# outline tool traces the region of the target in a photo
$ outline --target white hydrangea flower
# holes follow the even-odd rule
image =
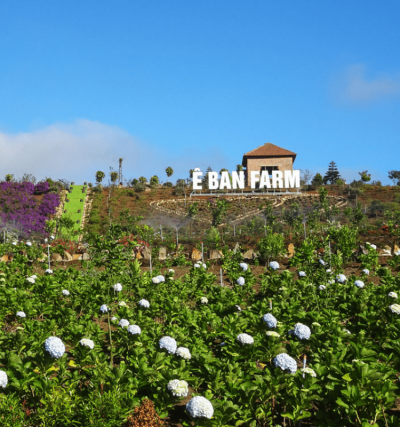
[[[186,397],[189,393],[188,384],[186,381],[182,380],[175,379],[170,381],[169,382],[167,386],[168,390],[171,391],[174,396],[182,397]]]
[[[141,333],[141,328],[137,325],[129,325],[127,329],[128,333],[129,333],[133,335],[140,335]]]
[[[67,290],[65,288],[62,292],[63,295],[65,296],[69,296],[70,294],[71,293]]]
[[[237,284],[241,286],[244,286],[245,282],[245,279],[243,277],[239,277],[236,281]]]
[[[50,239],[54,240],[55,238],[56,237],[52,235],[51,234]]]
[[[368,269],[363,269],[362,272],[367,275],[369,275],[369,273],[370,273]]]
[[[253,337],[245,333],[242,333],[237,336],[237,341],[238,341],[243,345],[249,345],[254,344],[254,340]]]
[[[277,332],[273,331],[267,331],[266,334],[268,336],[276,337],[280,337],[280,336]]]
[[[375,250],[377,249],[376,245],[372,244],[369,244],[369,247]]]
[[[305,277],[306,275],[307,274],[303,271],[301,271],[297,274],[299,274],[299,277]]]
[[[140,304],[138,305],[144,308],[149,308],[150,306],[149,300],[148,302],[146,299],[141,299],[143,300],[140,300],[138,304]]]
[[[317,376],[314,370],[310,368],[306,367],[306,368],[301,369],[301,373],[302,371],[303,373],[311,375],[312,377],[316,377]]]
[[[279,268],[279,263],[275,261],[273,261],[269,263],[269,267],[273,269],[274,270],[280,269]]]
[[[13,241],[12,243],[15,247],[18,243],[17,241]]]
[[[327,273],[332,273],[332,270],[331,269],[327,269],[326,272]]]
[[[103,314],[104,313],[108,312],[108,308],[106,304],[104,304],[100,306],[100,310]]]
[[[164,348],[170,353],[175,353],[177,348],[177,345],[176,340],[169,336],[163,336],[159,341],[159,345],[160,349],[164,349]]]
[[[201,297],[200,300],[201,303],[204,304],[208,304],[208,300],[207,297]]]
[[[351,334],[351,333],[348,329],[344,328],[343,327],[343,331],[349,333],[347,334]]]
[[[294,335],[298,338],[302,340],[307,339],[309,339],[311,335],[311,331],[309,327],[300,323],[297,323],[294,328]]]
[[[185,347],[178,347],[175,353],[177,356],[181,357],[186,360],[187,360],[191,359],[191,354],[189,349]]]
[[[200,264],[199,263],[195,263],[193,267],[196,268],[200,268]]]
[[[160,283],[165,282],[165,277],[162,275],[157,276],[158,280],[159,278]]]
[[[204,418],[211,419],[214,412],[213,407],[210,401],[205,398],[201,396],[194,396],[186,405],[186,409],[190,416],[194,418]]]
[[[347,279],[345,275],[343,274],[339,274],[338,276],[337,274],[336,280],[340,283],[344,283]]]
[[[322,290],[326,290],[326,286],[325,285],[321,285],[317,288],[322,291]]]
[[[25,318],[26,316],[26,314],[22,311],[18,311],[16,314],[17,317]]]
[[[272,314],[268,313],[263,316],[263,321],[271,328],[275,328],[277,325],[277,320]]]
[[[5,388],[7,386],[8,382],[8,378],[6,372],[2,370],[0,370],[0,387]]]
[[[152,279],[152,283],[155,284],[159,284],[160,282],[160,280],[158,276],[157,277],[153,277]]]
[[[363,288],[365,286],[363,281],[359,280],[356,280],[354,283],[355,286],[359,288]]]
[[[57,337],[52,336],[48,338],[47,338],[44,344],[45,348],[45,350],[49,353],[51,357],[55,358],[59,359],[58,358],[62,357],[65,352],[65,346],[61,339]]]
[[[282,353],[278,355],[272,360],[275,366],[275,367],[279,367],[283,370],[289,370],[294,375],[297,370],[297,364],[295,360],[287,354],[286,353]]]
[[[32,277],[28,277],[27,280],[28,282],[34,284],[35,283],[35,279]]]
[[[114,322],[118,320],[118,318],[114,316],[111,318],[111,322],[112,321]]]
[[[37,276],[36,275],[32,275],[31,277],[36,280],[37,278]]]
[[[27,240],[26,245],[30,247],[32,246],[32,243],[29,241],[28,242]]]
[[[325,265],[325,261],[323,259],[319,259],[319,263],[322,265]]]
[[[242,311],[241,307],[239,305],[235,305],[235,307],[240,313]]]
[[[90,347],[88,348],[93,349],[95,345],[93,341],[89,339],[88,339],[85,338],[80,340],[80,345],[87,347]]]
[[[248,264],[246,263],[241,263],[239,264],[240,268],[244,271],[247,271],[248,269]]]
[[[389,308],[391,312],[396,314],[400,314],[400,305],[398,304],[392,304],[394,305],[390,305]]]
[[[123,329],[124,327],[128,327],[130,323],[129,322],[129,321],[125,319],[121,319],[119,322],[119,326]]]
[[[332,280],[328,280],[328,284],[333,284],[336,283]]]
[[[175,271],[173,269],[169,269],[168,272],[173,275],[174,273],[175,275]]]
[[[51,269],[46,269],[45,273],[49,274],[53,274],[53,270]]]
[[[119,283],[118,283],[114,285],[113,286],[114,291],[119,292],[123,291],[122,290],[122,285]]]
[[[121,307],[127,307],[127,304],[123,301],[121,301],[117,304]]]
[[[388,297],[394,298],[397,299],[398,297],[397,293],[395,292],[389,292]]]

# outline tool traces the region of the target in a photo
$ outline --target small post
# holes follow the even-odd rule
[[[150,265],[150,273],[152,273],[152,261],[151,252],[150,254],[150,259],[149,257]]]
[[[223,287],[223,276],[222,269],[220,269],[220,277],[221,287]]]
[[[265,238],[267,235],[267,221],[265,218]]]
[[[185,198],[185,209],[186,207],[186,190],[184,194]]]
[[[201,246],[202,256],[202,262],[204,262],[204,258],[203,251],[204,247],[203,249],[203,242],[201,242]]]
[[[272,301],[270,298],[269,303],[270,310],[272,310]]]
[[[331,246],[330,241],[328,242],[329,246],[329,260],[331,264]]]
[[[178,228],[176,228],[176,239],[177,251],[178,249],[179,239],[178,232]]]
[[[160,231],[162,242],[163,240],[162,227],[161,223],[160,225]]]
[[[304,230],[304,236],[306,240],[306,225],[305,224],[307,223],[303,222]]]
[[[306,367],[307,356],[305,354],[303,357],[303,369],[307,368]],[[305,374],[303,371],[303,378],[305,378]]]
[[[50,251],[49,248],[50,250],[50,245],[48,245],[48,268],[50,271]]]

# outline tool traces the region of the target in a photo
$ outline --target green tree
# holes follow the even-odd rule
[[[328,168],[328,170],[325,175],[323,179],[324,184],[335,184],[340,177],[336,164],[333,160],[329,165]]]
[[[147,182],[147,178],[142,176],[140,178],[139,176],[139,181],[141,184],[145,184]]]
[[[389,179],[392,180],[394,185],[400,185],[400,171],[391,170],[393,171],[389,171],[388,174]]]
[[[322,186],[323,184],[323,178],[321,174],[320,173],[316,173],[314,177],[311,182],[312,185],[317,188]]]
[[[239,164],[237,164],[236,167],[236,171],[238,172],[243,171],[243,165]]]
[[[11,182],[13,179],[13,174],[7,174],[5,177],[6,182]]]
[[[150,185],[153,189],[154,188],[159,184],[159,180],[158,176],[155,175],[150,178]]]
[[[364,170],[366,171],[359,172],[359,174],[361,177],[362,182],[365,183],[370,181],[371,179],[371,174],[368,174],[368,170]]]
[[[117,180],[119,175],[118,172],[114,171],[111,171],[110,174],[110,178],[112,183],[115,184]]]
[[[227,210],[229,206],[229,203],[225,200],[221,200],[217,199],[216,202],[212,201],[208,203],[208,205],[211,209],[212,216],[213,220],[212,221],[212,225],[216,227],[222,223],[226,215]]]
[[[101,171],[97,171],[95,177],[96,177],[96,181],[99,185],[101,183],[105,176],[105,173]]]
[[[167,167],[166,170],[165,169],[168,179],[172,176],[174,172],[172,168],[173,167]]]

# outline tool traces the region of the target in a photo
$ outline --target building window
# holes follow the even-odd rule
[[[277,171],[278,169],[279,171],[278,166],[261,166],[261,172],[264,171],[268,171],[268,175],[271,176],[272,176],[272,171]]]

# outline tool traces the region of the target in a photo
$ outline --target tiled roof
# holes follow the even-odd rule
[[[263,145],[244,154],[243,157],[248,157],[271,156],[292,156],[296,157],[297,154],[288,150],[282,148],[275,145],[271,143],[267,143]]]

